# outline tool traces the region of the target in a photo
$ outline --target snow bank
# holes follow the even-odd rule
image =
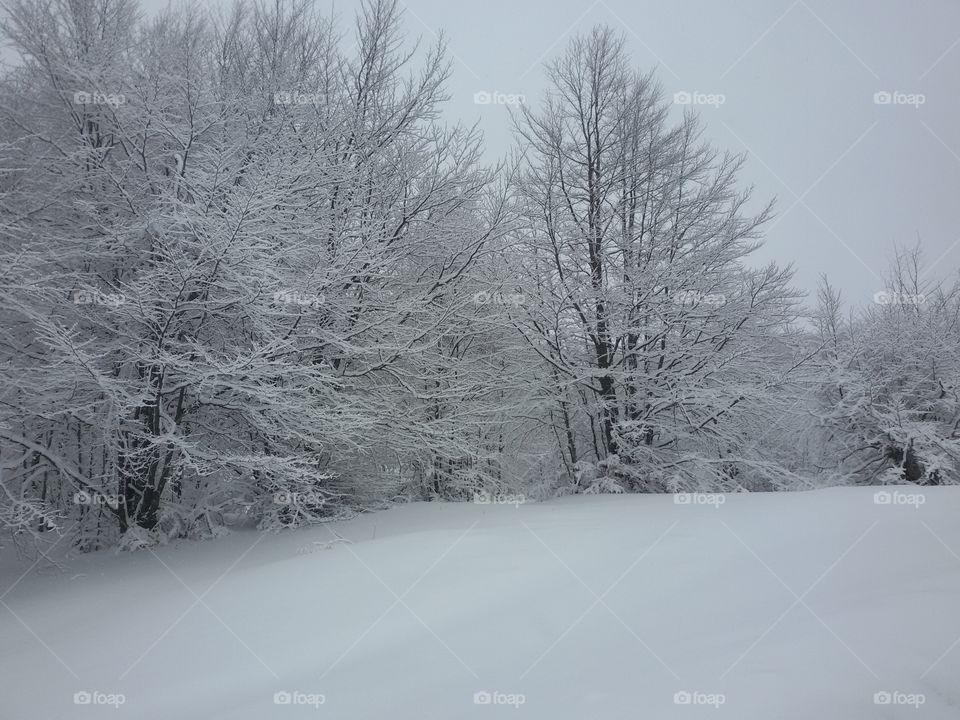
[[[738,718],[918,718],[960,718],[960,523],[960,488],[872,488],[793,493],[687,497],[683,503],[670,496],[575,497],[528,505],[415,504],[323,527],[277,535],[242,533],[207,544],[186,543],[117,557],[112,552],[76,558],[64,574],[30,574],[6,556],[0,567],[0,718],[14,720],[94,717],[192,720],[286,718],[518,718]]]

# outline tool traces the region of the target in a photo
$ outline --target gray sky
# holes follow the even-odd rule
[[[960,264],[960,96],[960,2],[953,0],[503,0],[464,3],[447,0],[403,0],[408,34],[429,39],[443,30],[455,60],[447,119],[481,123],[491,160],[507,151],[512,140],[506,105],[476,103],[475,92],[521,94],[535,104],[545,88],[541,64],[560,53],[570,36],[601,22],[623,30],[637,67],[656,70],[669,98],[680,92],[723,95],[722,105],[699,104],[707,134],[721,149],[749,152],[744,181],[755,184],[758,200],[777,196],[777,219],[767,229],[767,245],[757,259],[796,263],[798,286],[810,290],[824,271],[853,301],[866,302],[885,286],[881,280],[894,243],[911,246],[920,238],[930,278],[955,273]],[[336,0],[335,11],[347,21],[359,0]],[[899,94],[888,104],[875,104],[875,92]]]

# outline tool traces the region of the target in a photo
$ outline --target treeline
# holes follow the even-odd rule
[[[443,47],[408,42],[395,0],[369,1],[348,32],[311,2],[240,2],[221,14],[186,5],[146,19],[133,0],[9,2],[2,30],[20,57],[0,82],[0,469],[0,523],[15,540],[53,542],[64,536],[80,550],[215,535],[235,524],[282,528],[403,499],[469,499],[473,494],[784,489],[842,482],[954,482],[957,465],[958,292],[912,287],[927,302],[892,302],[844,319],[837,293],[825,285],[817,312],[804,311],[789,268],[749,264],[772,209],[757,209],[737,180],[743,157],[720,152],[703,140],[696,116],[677,117],[652,76],[634,70],[619,37],[603,27],[577,38],[547,70],[550,92],[515,114],[517,151],[494,168],[481,163],[482,139],[476,130],[440,121],[450,65]],[[901,262],[897,276],[903,294],[910,274]]]

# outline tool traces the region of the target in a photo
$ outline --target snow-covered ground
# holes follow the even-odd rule
[[[102,553],[73,559],[65,573],[28,574],[8,556],[0,559],[0,718],[22,720],[89,717],[191,719],[301,718],[450,720],[456,718],[719,718],[755,719],[959,718],[960,704],[960,488],[889,488],[877,503],[874,489],[839,489],[803,493],[700,496],[683,505],[670,496],[583,496],[527,505],[415,504],[323,527],[276,535],[245,532],[211,543],[187,543],[131,554]]]

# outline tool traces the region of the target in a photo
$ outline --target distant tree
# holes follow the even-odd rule
[[[862,484],[907,483],[926,485],[957,483],[960,459],[960,282],[948,286],[932,281],[925,282],[920,250],[897,251],[885,288],[876,292],[874,304],[843,319],[839,294],[823,279],[816,316],[822,351],[818,358],[817,426],[825,449],[820,470],[837,482]]]

